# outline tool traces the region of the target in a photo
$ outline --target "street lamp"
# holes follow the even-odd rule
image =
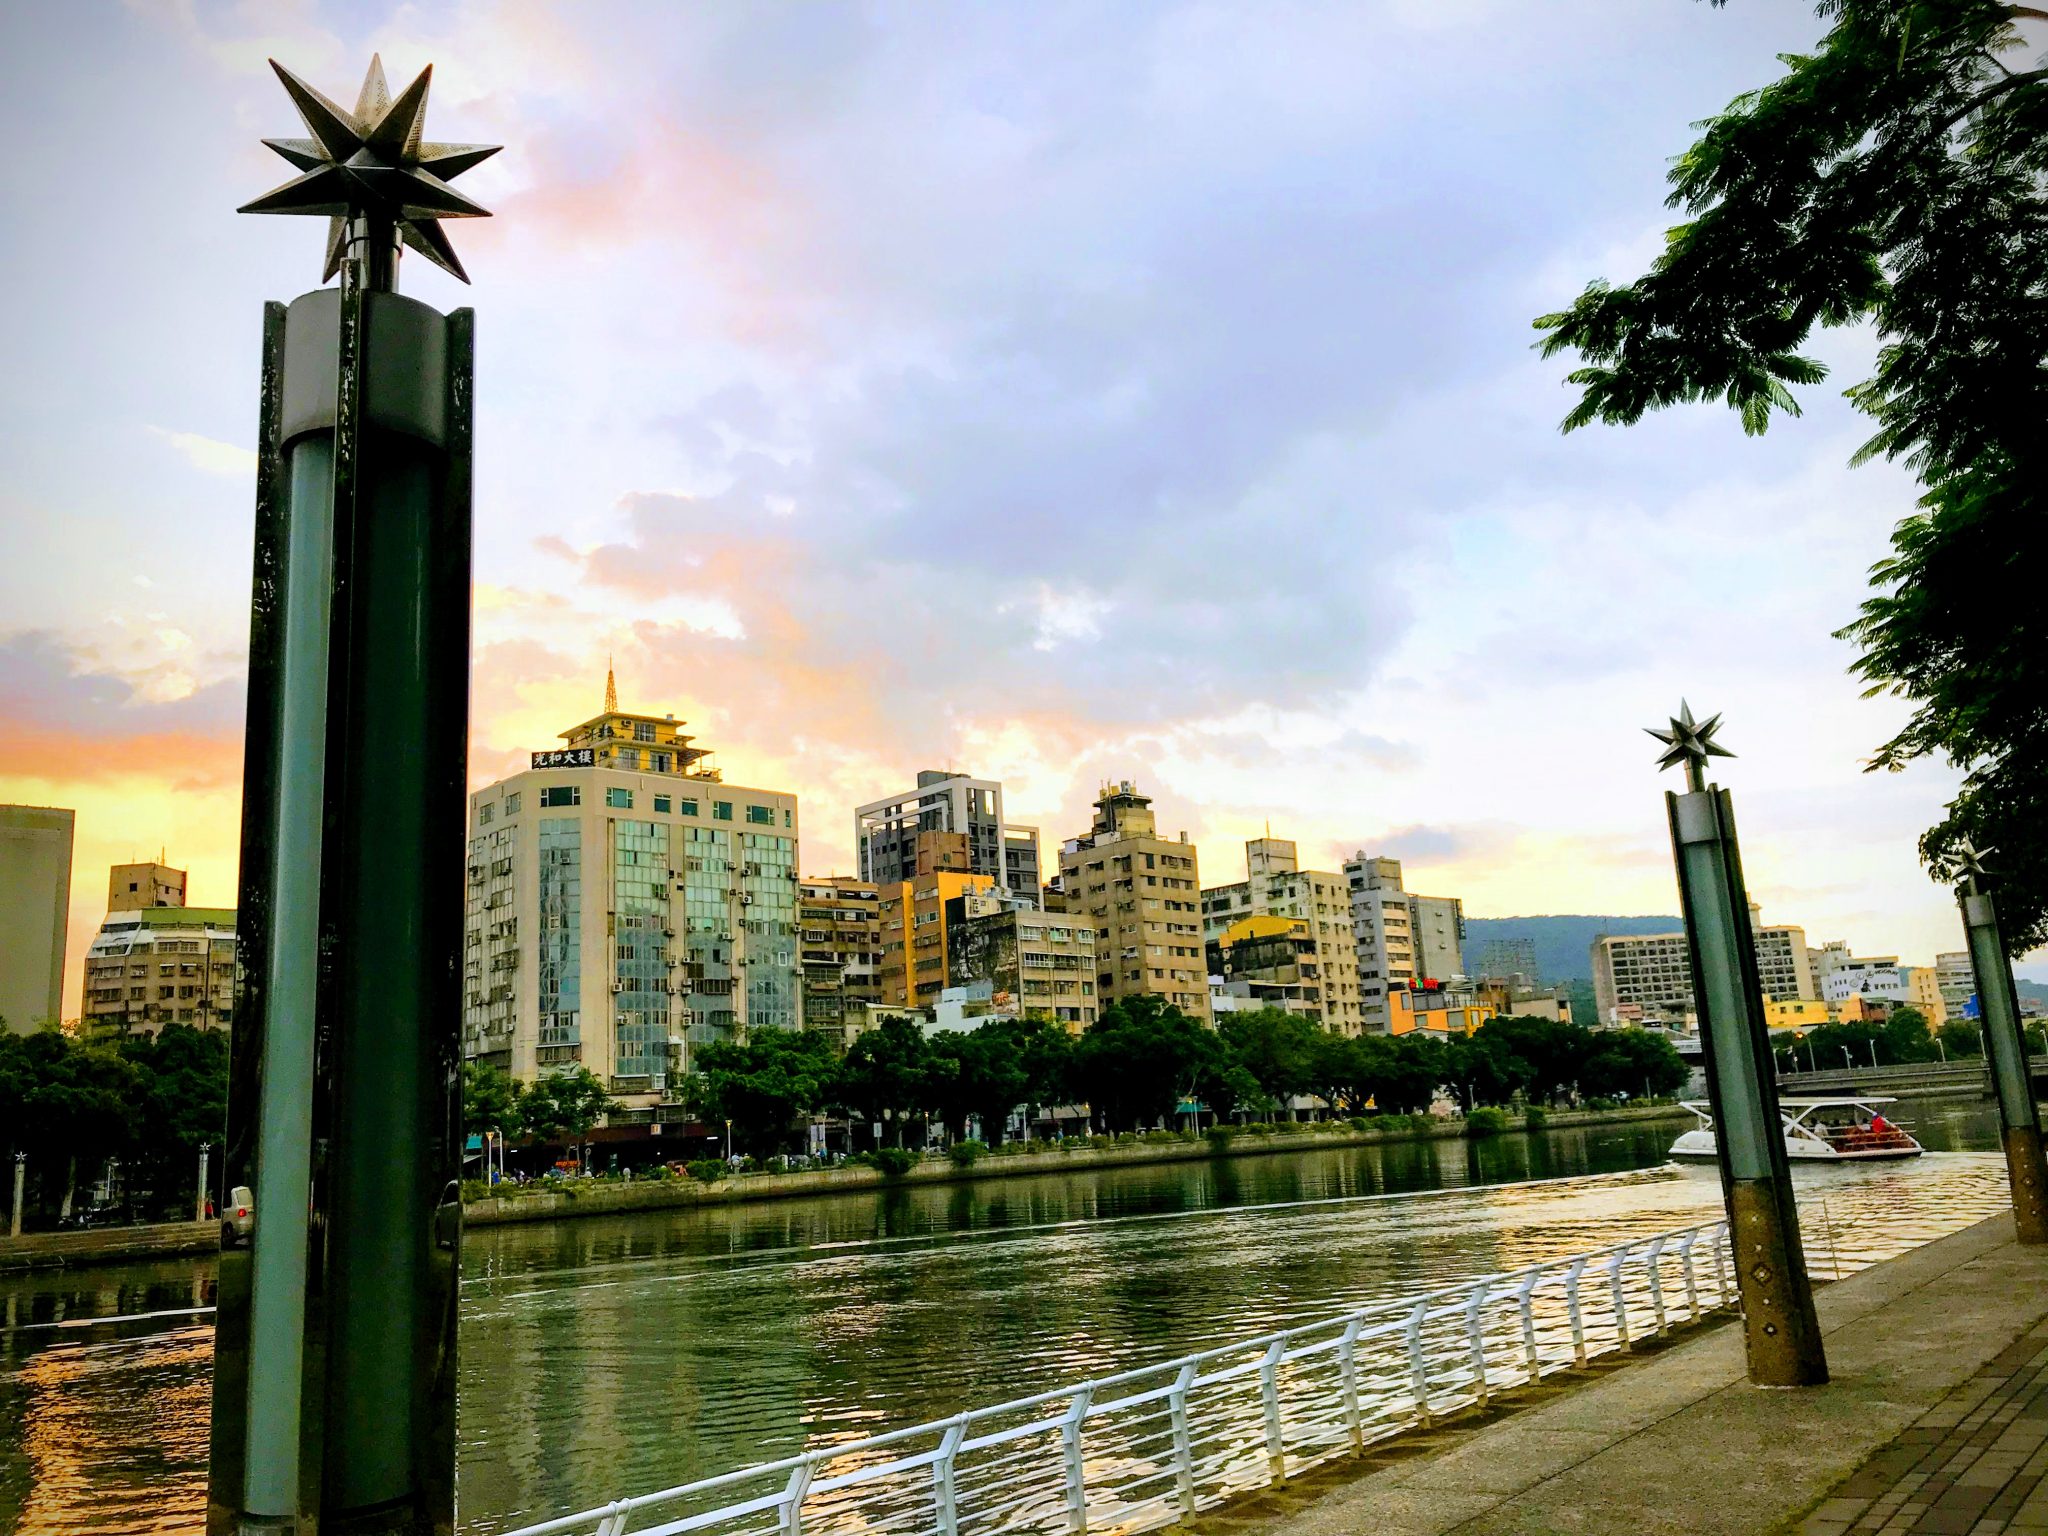
[[[199,1145],[198,1177],[195,1198],[194,1221],[204,1221],[207,1215],[208,1165],[210,1142],[202,1141]]]
[[[1845,1071],[1853,1071],[1853,1061],[1849,1047],[1845,1045],[1840,1048],[1844,1056],[1845,1064]]]

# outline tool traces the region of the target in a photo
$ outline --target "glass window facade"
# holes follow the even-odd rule
[[[627,788],[611,787],[606,789],[606,804],[609,809],[633,809],[633,791]]]
[[[796,876],[794,839],[771,833],[740,833],[739,888],[748,1028],[795,1028],[797,1024],[797,908],[799,888]]]
[[[623,821],[612,822],[612,891],[614,954],[614,1077],[666,1080],[669,1003],[666,930],[670,927],[669,830],[663,823]]]
[[[539,822],[539,907],[538,960],[539,1046],[545,1050],[580,1045],[582,893],[582,866],[579,823],[575,818],[541,818]],[[543,804],[556,791],[543,789]]]
[[[540,803],[543,808],[566,808],[580,805],[580,786],[572,785],[542,787]]]

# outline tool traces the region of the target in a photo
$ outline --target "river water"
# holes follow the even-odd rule
[[[479,1535],[792,1453],[808,1438],[852,1438],[1063,1385],[1294,1321],[1717,1216],[1716,1175],[1664,1162],[1676,1126],[1663,1124],[1327,1150],[471,1231],[465,1241],[460,1380],[460,1502],[464,1528]],[[211,1350],[211,1258],[0,1280],[0,1532],[188,1532],[202,1520]],[[1907,1109],[1930,1155],[1910,1163],[1798,1170],[1810,1265],[1822,1277],[1851,1271],[2006,1208],[1994,1115],[1979,1104],[1936,1103]]]

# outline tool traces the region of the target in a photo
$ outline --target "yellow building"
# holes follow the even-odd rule
[[[931,830],[916,834],[913,878],[879,886],[880,960],[877,975],[880,1002],[885,1006],[928,1007],[935,1003],[948,983],[947,903],[967,893],[992,891],[997,883],[991,875],[972,871],[970,845],[965,833]]]
[[[1828,1004],[1816,999],[1806,998],[1778,999],[1767,996],[1764,1000],[1766,1023],[1770,1030],[1787,1029],[1798,1030],[1827,1024],[1832,1021]]]
[[[1277,1007],[1331,1028],[1330,1001],[1314,931],[1306,919],[1259,912],[1227,924],[1207,945],[1208,969],[1212,981],[1221,980],[1223,996],[1245,998],[1252,1004]],[[1354,1017],[1346,1033],[1357,1033]],[[1355,1013],[1355,970],[1352,997]],[[1218,1001],[1212,996],[1212,1011]]]
[[[1915,966],[1905,972],[1909,1002],[1926,1016],[1930,1030],[1938,1029],[1948,1020],[1948,1010],[1940,986],[1940,977],[1935,967]]]
[[[1196,850],[1183,833],[1177,841],[1159,835],[1150,801],[1127,780],[1101,788],[1090,833],[1066,841],[1060,854],[1061,882],[1068,911],[1092,917],[1097,927],[1097,1001],[1105,1007],[1124,998],[1152,995],[1207,1024],[1210,1018]]]
[[[1419,1030],[1442,1035],[1459,1034],[1468,1035],[1497,1014],[1492,1004],[1479,1001],[1471,992],[1425,987],[1414,988],[1395,986],[1388,991],[1389,1034],[1399,1035]]]

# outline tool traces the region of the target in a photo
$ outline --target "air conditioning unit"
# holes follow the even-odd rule
[[[625,989],[625,984],[623,981],[615,980],[611,984],[610,990],[614,994],[621,994]]]

